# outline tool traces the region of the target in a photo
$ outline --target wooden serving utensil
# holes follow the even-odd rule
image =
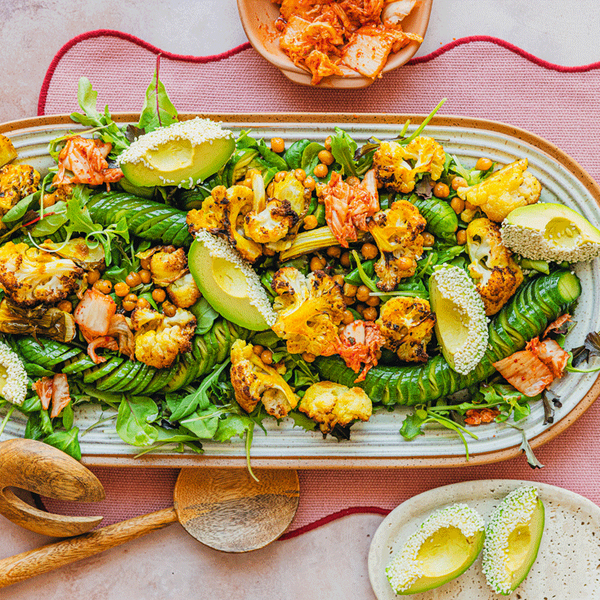
[[[8,558],[0,560],[0,587],[5,587],[93,555],[179,521],[186,531],[205,545],[226,552],[245,552],[261,548],[278,538],[290,524],[296,512],[299,499],[299,479],[296,471],[280,469],[256,469],[257,483],[245,469],[185,468],[179,473],[174,492],[174,506],[115,524]]]

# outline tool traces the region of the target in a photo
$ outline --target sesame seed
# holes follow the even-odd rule
[[[4,343],[0,341],[0,365],[6,372],[6,382],[1,389],[0,393],[7,401],[19,406],[23,404],[27,393],[27,385],[28,381],[26,372],[23,364],[19,356]]]

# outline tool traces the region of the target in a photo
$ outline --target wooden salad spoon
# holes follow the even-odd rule
[[[180,471],[174,490],[174,506],[98,529],[94,531],[0,560],[0,588],[5,587],[102,552],[178,521],[196,539],[208,546],[224,552],[245,552],[261,548],[278,538],[290,524],[296,512],[299,498],[299,482],[296,470],[276,469],[258,469],[254,471],[259,481],[255,481],[246,469],[185,468]],[[61,475],[51,476],[57,485],[52,497],[61,498],[56,492],[60,487]],[[49,458],[43,467],[51,473],[53,467]],[[70,520],[74,518],[52,514],[52,518]],[[43,444],[35,442],[51,452],[55,450]],[[30,521],[36,517],[37,513],[28,513]],[[42,528],[32,530],[43,532]],[[45,517],[48,513],[39,512]],[[85,467],[77,463],[86,472]]]

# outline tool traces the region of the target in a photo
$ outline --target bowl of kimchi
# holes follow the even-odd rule
[[[411,59],[418,50],[427,29],[433,0],[238,0],[239,15],[250,43],[263,57],[281,70],[289,79],[300,84],[331,88],[366,88],[384,74],[403,65]]]

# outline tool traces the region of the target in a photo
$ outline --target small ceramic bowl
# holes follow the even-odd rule
[[[283,74],[294,82],[304,85],[311,85],[311,74],[306,70],[294,64],[282,50],[279,45],[280,34],[275,27],[275,22],[278,18],[280,5],[270,0],[237,0],[239,13],[243,27],[251,44],[263,57],[281,70]],[[424,37],[427,29],[433,0],[420,0],[412,11],[402,22],[403,30]],[[324,78],[317,87],[334,88],[363,88],[372,84],[374,80],[345,67],[341,67],[347,75],[343,76],[332,76]],[[420,45],[416,42],[411,42],[398,52],[390,55],[382,73],[387,73],[403,65],[411,59],[417,51]]]

